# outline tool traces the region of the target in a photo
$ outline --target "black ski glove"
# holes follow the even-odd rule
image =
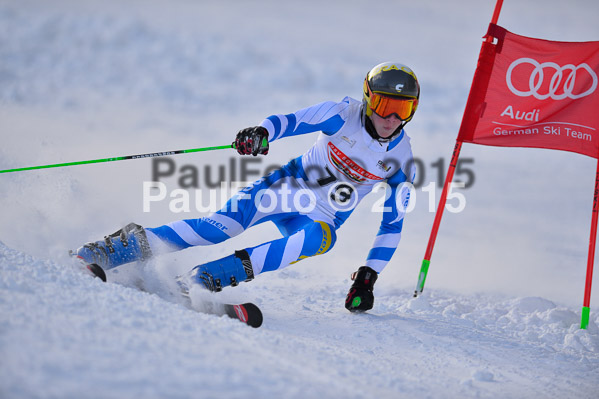
[[[263,127],[257,126],[243,129],[238,132],[234,143],[234,147],[240,155],[251,155],[256,156],[259,154],[267,155],[269,149],[268,136],[268,131]]]
[[[352,312],[359,311],[364,311],[372,309],[374,302],[373,287],[378,277],[377,272],[366,266],[361,266],[358,271],[353,273],[352,276],[353,283],[347,295],[345,305],[346,309]]]

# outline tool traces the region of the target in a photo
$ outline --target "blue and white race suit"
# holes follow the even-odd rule
[[[324,102],[287,115],[272,115],[260,124],[268,130],[270,142],[283,138],[320,131],[317,141],[307,152],[233,196],[222,209],[207,217],[179,221],[146,230],[151,247],[166,244],[176,250],[192,246],[217,244],[237,235],[257,224],[272,221],[284,237],[247,249],[255,274],[283,268],[305,258],[325,253],[332,248],[336,240],[336,231],[350,215],[358,203],[380,183],[387,183],[381,226],[364,263],[379,273],[388,264],[400,240],[405,211],[409,198],[409,186],[401,183],[414,181],[415,175],[409,136],[403,132],[390,142],[380,142],[369,135],[363,125],[361,115],[362,102],[346,96],[341,102]]]

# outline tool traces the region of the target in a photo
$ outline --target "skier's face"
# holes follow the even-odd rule
[[[390,137],[401,124],[403,121],[393,114],[385,118],[380,117],[380,116],[373,112],[370,118],[378,134],[382,138],[386,138]]]

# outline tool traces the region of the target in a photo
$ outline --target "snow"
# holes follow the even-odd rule
[[[579,329],[596,161],[579,155],[553,151],[463,146],[462,157],[474,159],[475,184],[463,192],[467,200],[464,212],[444,215],[423,297],[411,298],[434,215],[429,209],[429,194],[417,189],[415,210],[407,216],[399,251],[377,281],[374,310],[366,314],[350,314],[342,307],[351,274],[364,259],[381,218],[370,211],[378,197],[366,200],[339,232],[334,250],[216,294],[192,290],[194,311],[169,295],[173,276],[201,263],[277,236],[274,228],[264,225],[217,247],[189,249],[142,265],[128,265],[108,273],[108,285],[84,273],[67,258],[66,251],[111,232],[132,221],[150,226],[202,215],[196,211],[173,213],[168,201],[152,204],[151,212],[143,212],[142,183],[151,179],[151,160],[128,161],[0,175],[0,398],[244,397],[285,398],[509,397],[594,398],[599,387],[599,294],[592,297],[589,329]],[[255,124],[274,112],[286,113],[325,100],[339,100],[348,94],[359,99],[364,72],[379,62],[396,59],[414,68],[424,92],[418,113],[408,127],[416,156],[424,161],[425,182],[435,181],[438,171],[430,164],[450,156],[484,32],[493,10],[494,1],[420,2],[377,1],[375,5],[353,1],[303,2],[74,1],[5,0],[0,3],[0,169],[6,168],[227,144],[238,129]],[[554,40],[599,40],[596,20],[599,4],[590,0],[550,1],[505,2],[499,23],[515,33]],[[230,173],[232,154],[216,151],[175,156],[176,175],[163,179],[169,190],[180,189],[181,168],[191,165],[199,170],[200,192],[206,192],[206,175],[215,181],[219,167]],[[236,321],[199,312],[210,301],[253,302],[262,308],[265,318],[262,328],[252,329]],[[260,171],[300,154],[315,140],[311,135],[274,143],[267,158],[248,166]],[[142,279],[149,294],[134,288]]]
[[[237,287],[240,293],[222,293],[228,299],[248,298],[260,305],[265,315],[264,326],[255,330],[231,319],[199,313],[155,295],[122,285],[102,283],[73,266],[33,258],[0,244],[1,336],[2,359],[0,375],[3,397],[254,397],[414,397],[445,397],[459,395],[470,397],[594,397],[599,367],[599,320],[595,315],[588,330],[580,330],[576,313],[542,298],[500,298],[487,295],[463,296],[437,291],[414,299],[404,290],[378,293],[374,309],[369,314],[351,315],[341,305],[349,280],[321,281],[289,269]],[[194,298],[212,296],[217,295],[192,292]]]

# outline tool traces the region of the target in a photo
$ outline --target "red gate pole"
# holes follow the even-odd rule
[[[594,194],[590,237],[586,276],[585,288],[582,311],[581,322],[581,329],[586,329],[589,323],[590,311],[590,299],[593,273],[595,249],[597,233],[597,228],[599,212],[599,160],[598,158]]]
[[[450,183],[451,183],[459,157],[462,145],[462,141],[456,140],[456,142],[445,180],[442,192],[437,209],[432,229],[423,261],[421,267],[415,292],[413,297],[417,297],[423,290],[426,279],[435,242],[441,220],[445,206]]]
[[[458,139],[454,148],[451,161],[449,165],[440,200],[437,209],[431,233],[424,258],[422,263],[414,296],[417,297],[419,293],[422,293],[426,279],[435,242],[442,216],[445,207],[450,184],[451,184],[462,146],[462,141]],[[497,24],[498,19],[502,6],[503,0],[497,0],[491,22],[493,24]],[[490,42],[494,39],[487,37],[486,41]]]

